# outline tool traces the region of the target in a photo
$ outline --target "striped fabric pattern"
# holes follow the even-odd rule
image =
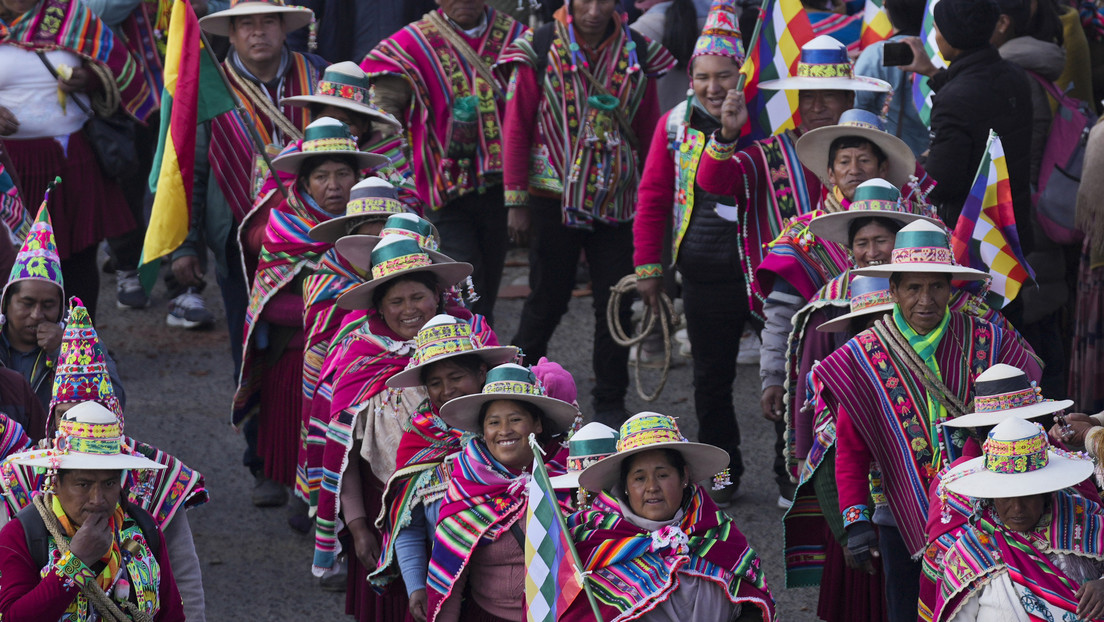
[[[864,48],[876,42],[886,40],[892,35],[893,28],[885,9],[883,0],[865,0],[860,42],[860,47]]]
[[[926,6],[920,37],[924,45],[925,50],[936,68],[946,68],[947,64],[936,44],[935,33],[934,8],[939,0],[928,0]],[[930,87],[926,78],[914,75],[913,80],[912,95],[914,104],[924,124],[930,126],[932,106],[934,92]]]
[[[813,38],[813,29],[808,16],[799,0],[770,0],[756,45],[749,50],[741,72],[747,76],[745,91],[749,120],[744,138],[761,139],[795,127],[801,122],[797,115],[798,92],[794,91],[763,91],[758,88],[759,83],[795,75],[801,48]]]
[[[928,491],[931,479],[943,464],[930,464],[934,455],[932,443],[939,441],[943,446],[942,456],[949,462],[955,458],[955,443],[962,442],[960,437],[948,438],[945,433],[935,440],[928,438],[920,421],[927,418],[928,395],[923,387],[889,345],[882,342],[872,330],[866,330],[824,360],[812,372],[825,388],[824,396],[833,411],[843,407],[868,449],[882,469],[885,491],[908,549],[914,554],[922,552],[926,543],[924,525],[928,512]],[[994,363],[1003,363],[1022,368],[1029,360],[1029,353],[1009,334],[986,321],[951,311],[946,333],[936,349],[935,356],[943,383],[965,402],[971,394],[975,377]]]
[[[43,0],[36,9],[23,14],[10,24],[0,23],[0,36],[2,42],[33,50],[67,49],[110,70],[115,79],[114,85],[104,85],[117,89],[121,98],[120,107],[134,115],[148,114],[157,104],[157,96],[140,74],[140,67],[122,43],[116,39],[112,31],[79,0]]]

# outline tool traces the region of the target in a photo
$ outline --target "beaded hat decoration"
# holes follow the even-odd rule
[[[887,277],[895,273],[928,273],[949,274],[952,279],[969,281],[989,279],[988,273],[959,265],[954,256],[946,230],[926,220],[917,220],[902,228],[896,235],[894,249],[891,254],[892,263],[853,270],[851,274],[867,276]]]
[[[879,315],[892,312],[894,303],[889,290],[890,285],[888,279],[879,277],[856,276],[851,278],[849,286],[850,298],[849,302],[850,310],[847,314],[825,321],[816,328],[820,332],[842,332],[848,330],[851,324],[851,320],[857,317]]]
[[[803,134],[796,143],[799,161],[826,183],[830,183],[827,173],[832,164],[829,160],[831,148],[834,142],[842,138],[863,139],[875,145],[886,158],[886,181],[898,188],[905,188],[916,173],[916,157],[903,140],[885,131],[884,125],[878,116],[868,111],[856,108],[842,112],[837,124],[817,128]]]
[[[846,211],[828,213],[818,215],[809,223],[813,236],[846,246],[849,242],[851,224],[856,220],[874,217],[883,218],[896,222],[900,227],[918,220],[925,220],[942,229],[942,223],[938,218],[910,212],[908,202],[903,200],[897,187],[884,179],[875,178],[862,183],[856,187],[851,204]]]
[[[1067,409],[1075,403],[1071,400],[1053,400],[1044,398],[1036,382],[1029,380],[1025,372],[1015,367],[1005,364],[994,364],[976,377],[973,403],[973,412],[944,422],[943,425],[951,427],[981,427],[994,425],[1012,416],[1027,419],[1048,415]]]
[[[418,272],[430,272],[436,276],[442,290],[457,284],[471,274],[472,265],[464,262],[438,261],[412,239],[402,235],[391,233],[382,238],[371,251],[369,269],[371,280],[357,286],[341,295],[338,299],[337,306],[346,309],[367,309],[371,303],[372,293],[378,287],[398,277]]]
[[[314,226],[309,233],[310,237],[317,241],[334,243],[339,239],[351,233],[364,222],[381,220],[404,212],[405,206],[398,198],[398,193],[394,186],[380,177],[370,176],[352,186],[344,215],[338,216]]]
[[[359,149],[356,138],[351,132],[348,126],[339,120],[329,117],[323,117],[314,121],[306,127],[298,150],[286,150],[273,161],[273,167],[278,171],[297,175],[305,161],[310,158],[323,155],[338,156],[347,156],[355,161],[355,169],[358,174],[361,170],[375,168],[391,163],[388,158],[380,154],[365,152]]]
[[[98,402],[110,410],[119,420],[120,426],[124,420],[121,406],[114,392],[102,346],[88,313],[80,299],[73,297],[70,302],[68,321],[64,330],[54,378],[50,409],[51,415],[58,404],[92,401]]]
[[[199,20],[200,27],[208,33],[226,37],[230,36],[230,25],[232,18],[253,15],[280,14],[284,32],[290,32],[311,24],[315,18],[312,10],[297,6],[287,6],[283,0],[231,0],[230,8],[205,16]]]
[[[63,277],[50,216],[47,210],[48,190],[34,222],[23,244],[18,252],[7,282],[0,297],[6,302],[7,292],[13,283],[31,280],[44,281],[57,286],[62,293],[64,289]],[[0,324],[3,324],[6,318],[0,314]]]
[[[1094,468],[1093,462],[1084,455],[1061,451],[1049,445],[1046,432],[1041,425],[1016,417],[1011,417],[997,424],[990,432],[983,446],[983,456],[961,463],[946,474],[946,489],[965,496],[977,498],[1003,498],[1027,496],[1051,492],[1076,485],[1091,476]]]
[[[51,469],[96,469],[100,470],[161,469],[166,467],[141,455],[122,454],[123,433],[122,424],[112,412],[97,402],[82,402],[66,412],[58,422],[58,430],[51,448],[31,450],[12,455],[9,459],[14,463]]]
[[[479,417],[483,404],[504,400],[527,402],[539,408],[545,416],[553,434],[558,434],[570,429],[578,412],[575,406],[564,401],[547,396],[544,388],[532,371],[520,365],[507,363],[488,370],[485,383],[480,393],[456,398],[443,405],[440,410],[440,417],[452,427],[482,434]]]
[[[602,423],[592,422],[584,426],[572,435],[568,442],[567,473],[551,478],[552,488],[561,489],[578,488],[578,476],[584,469],[617,451],[618,432]]]
[[[720,56],[733,59],[738,62],[743,62],[745,58],[745,53],[739,30],[735,0],[714,0],[707,16],[705,26],[696,42],[692,53],[691,60],[700,56]]]
[[[357,64],[351,61],[343,61],[327,67],[317,85],[313,94],[289,97],[281,99],[281,105],[306,106],[317,104],[333,106],[371,117],[371,121],[385,124],[396,130],[401,130],[402,125],[395,117],[380,109],[371,103],[371,85],[369,77]]]
[[[451,258],[439,252],[440,236],[435,226],[427,220],[410,213],[400,213],[388,216],[378,236],[357,234],[344,236],[335,243],[336,250],[351,263],[360,269],[368,270],[372,264],[372,252],[384,237],[390,235],[397,235],[414,240],[436,263],[452,262]]]
[[[760,88],[770,90],[838,90],[884,92],[889,92],[893,89],[887,82],[877,79],[854,75],[853,68],[845,45],[832,37],[820,34],[802,47],[797,69],[797,75],[764,82],[759,85]]]
[[[703,481],[727,470],[730,458],[728,452],[712,445],[690,442],[681,433],[673,417],[654,412],[643,412],[635,415],[622,424],[617,443],[617,452],[587,467],[579,476],[579,485],[589,490],[608,490],[616,484],[622,462],[637,453],[659,449],[671,449],[681,453],[689,468],[691,482]],[[723,473],[722,478],[727,479],[727,475]]]
[[[418,332],[415,338],[415,350],[406,369],[390,377],[387,381],[388,387],[395,388],[417,387],[422,385],[421,373],[426,366],[454,357],[469,354],[478,355],[490,368],[514,360],[518,353],[518,348],[511,346],[501,346],[483,347],[474,339],[468,322],[447,314],[439,314],[428,321]]]

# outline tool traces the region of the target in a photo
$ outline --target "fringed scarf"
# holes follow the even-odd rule
[[[156,107],[159,93],[154,94],[140,72],[140,67],[122,42],[116,39],[112,31],[82,3],[77,0],[43,0],[36,9],[23,14],[10,24],[0,23],[0,35],[2,42],[30,50],[45,50],[65,49],[107,69],[115,79],[115,84],[103,84],[105,89],[118,91],[121,105],[130,114],[140,118]]]
[[[394,547],[397,534],[412,521],[412,513],[421,504],[427,504],[443,497],[450,482],[450,465],[445,461],[447,457],[460,451],[464,432],[448,426],[438,415],[428,398],[413,415],[410,429],[405,432],[398,448],[397,469],[388,482],[384,494],[384,504],[375,523],[381,534],[381,557],[377,568],[368,578],[375,586],[385,586],[398,576]]]
[[[455,582],[469,562],[476,547],[505,537],[514,523],[524,520],[527,504],[526,485],[531,475],[527,473],[515,474],[495,460],[481,437],[470,441],[456,460],[452,470],[452,479],[443,501],[428,571],[427,583],[429,619],[434,619],[447,598],[461,596],[452,593]],[[565,466],[551,457],[545,464],[550,478],[565,473]]]
[[[1030,619],[1041,622],[1076,612],[1078,602],[1075,593],[1079,586],[1046,557],[1047,552],[1087,557],[1104,561],[1104,511],[1099,504],[1064,490],[1053,493],[1051,513],[1045,516],[1035,531],[1025,534],[1003,527],[993,508],[988,506],[961,534],[945,555],[934,620],[948,620],[975,590],[982,589],[994,573],[1007,572]]]
[[[678,574],[686,574],[710,581],[723,590],[731,602],[758,607],[764,620],[775,620],[775,606],[757,555],[730,517],[719,509],[697,484],[678,524],[650,532],[634,525],[619,512],[618,502],[606,493],[601,493],[590,510],[575,513],[568,518],[568,525],[585,571],[590,573],[592,590],[605,620],[627,620],[638,618],[664,601],[679,587]],[[593,620],[593,614],[586,598],[577,598],[561,620],[572,621]]]
[[[402,391],[386,388],[387,379],[406,368],[414,349],[414,342],[403,340],[391,330],[375,311],[371,311],[366,321],[343,336],[339,336],[324,364],[318,391],[312,406],[312,418],[325,406],[329,406],[329,419],[324,446],[313,445],[314,451],[308,453],[306,470],[309,477],[318,464],[321,468],[318,490],[318,504],[314,569],[316,573],[332,567],[337,549],[338,516],[340,509],[339,492],[344,471],[357,456],[350,456],[358,416],[377,416],[376,412],[363,412],[364,405],[377,394],[386,393],[383,401],[390,408],[400,408]],[[471,322],[473,335],[486,345],[497,345],[497,338],[482,316],[474,316],[463,308],[446,307],[446,313]]]
[[[234,400],[233,425],[239,426],[256,413],[260,403],[259,387],[264,370],[256,359],[260,349],[256,342],[255,330],[264,307],[280,289],[288,285],[303,270],[314,271],[324,253],[333,245],[315,241],[307,235],[312,227],[330,218],[306,193],[300,191],[296,184],[287,189],[294,204],[284,201],[270,213],[245,320],[245,347],[238,390]]]

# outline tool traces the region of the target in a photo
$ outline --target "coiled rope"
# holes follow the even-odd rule
[[[615,286],[611,287],[611,294],[607,307],[607,322],[612,337],[617,344],[624,347],[629,347],[640,344],[655,330],[658,323],[662,333],[664,345],[664,355],[660,379],[653,392],[649,393],[644,392],[640,374],[643,347],[638,347],[635,358],[636,362],[634,374],[637,394],[644,400],[650,402],[656,400],[661,393],[668,379],[672,359],[671,340],[671,329],[676,323],[676,316],[671,299],[663,292],[659,292],[660,310],[658,314],[648,305],[644,304],[644,312],[641,331],[635,338],[627,333],[621,323],[619,311],[623,295],[636,293],[636,274],[629,274],[622,278]]]

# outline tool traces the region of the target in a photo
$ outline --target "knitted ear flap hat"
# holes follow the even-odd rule
[[[17,255],[8,280],[0,294],[0,326],[7,320],[2,313],[3,305],[7,304],[7,293],[12,284],[29,280],[42,281],[55,285],[59,288],[59,296],[64,296],[64,287],[61,267],[50,216],[46,208],[49,190],[46,195],[28,235]]]

